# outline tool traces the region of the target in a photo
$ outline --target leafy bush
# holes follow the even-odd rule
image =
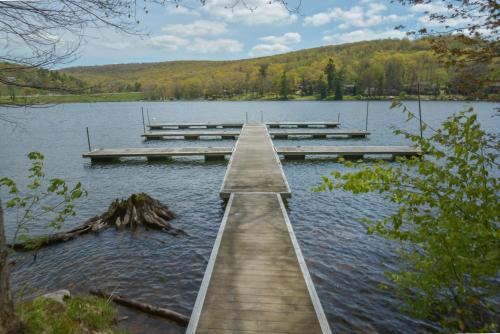
[[[499,146],[495,136],[488,135],[482,130],[472,109],[450,116],[428,139],[396,129],[396,134],[401,134],[420,147],[425,154],[425,158],[398,159],[398,163],[377,162],[372,164],[357,162],[345,162],[346,166],[356,168],[355,171],[344,173],[333,171],[330,177],[324,176],[322,184],[314,190],[319,191],[339,189],[356,193],[380,192],[389,201],[397,205],[397,211],[385,219],[373,221],[366,219],[368,231],[400,242],[404,265],[397,271],[388,273],[389,278],[395,283],[398,292],[405,302],[405,310],[415,316],[438,321],[443,329],[451,332],[476,331],[497,332],[500,317],[499,310],[492,305],[493,298],[498,303],[499,294],[500,250],[500,232],[499,228],[500,208],[499,201],[500,185],[497,178],[499,165],[496,160]],[[415,117],[407,108],[403,107],[411,120]],[[392,106],[403,106],[398,101]]]

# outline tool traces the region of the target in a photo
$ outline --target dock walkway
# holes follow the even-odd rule
[[[244,125],[231,159],[220,192],[220,197],[229,199],[226,209],[191,317],[186,334],[266,333],[270,334],[303,333],[331,333],[329,326],[293,231],[282,198],[290,196],[290,189],[265,124]]]
[[[261,124],[254,125],[245,125],[236,144],[227,169],[220,192],[222,198],[229,198],[231,193],[240,192],[269,192],[278,193],[285,197],[289,197],[291,192],[283,172],[279,158],[275,150],[271,139],[265,125]]]

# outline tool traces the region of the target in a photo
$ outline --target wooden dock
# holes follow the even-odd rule
[[[299,146],[295,147],[276,147],[277,153],[286,159],[297,160],[305,159],[306,155],[332,155],[349,159],[362,159],[368,155],[376,155],[389,156],[392,158],[399,156],[407,157],[423,155],[421,149],[419,148],[408,146]]]
[[[329,138],[363,138],[369,136],[370,132],[362,130],[327,130],[317,129],[315,130],[311,129],[306,130],[272,130],[269,132],[270,136],[276,139],[288,139],[291,137],[299,137],[320,138],[324,139]]]
[[[195,139],[199,139],[202,137],[219,137],[223,139],[235,139],[240,133],[240,131],[233,131],[229,130],[225,131],[196,131],[190,130],[188,131],[153,131],[147,132],[141,135],[143,137],[148,140],[169,138],[180,137],[189,140]]]
[[[208,129],[225,128],[242,128],[245,123],[234,122],[236,123],[219,123],[166,123],[150,124],[146,126],[151,130],[168,129],[179,129],[202,128]],[[336,128],[341,124],[338,122],[322,122],[314,121],[310,122],[306,121],[300,121],[292,122],[288,121],[286,122],[268,122],[265,124],[271,128],[287,128],[291,127],[302,128],[316,127],[331,128]]]
[[[226,155],[227,156],[231,155],[233,150],[232,147],[184,147],[180,148],[137,148],[115,149],[97,149],[81,155],[86,158],[90,158],[92,162],[107,161],[111,161],[119,159],[123,157],[145,157],[149,160],[162,160],[179,156],[203,156],[207,160],[224,160]]]
[[[301,160],[308,156],[328,156],[343,157],[347,159],[362,159],[368,156],[390,157],[392,159],[398,156],[410,157],[422,155],[421,149],[409,146],[296,146],[294,147],[276,147],[275,150],[279,155],[285,159],[294,160]],[[234,152],[232,147],[185,147],[181,148],[136,148],[114,149],[98,149],[82,154],[83,158],[90,158],[92,162],[102,162],[115,161],[125,157],[145,157],[150,161],[163,160],[175,157],[198,156],[203,156],[206,161],[219,160],[223,160]]]
[[[222,128],[243,128],[243,123],[234,122],[236,123],[175,123],[153,124],[147,125],[148,128],[152,130],[165,129],[178,129],[201,128],[211,129]]]
[[[272,130],[268,133],[272,138],[279,139],[288,139],[292,137],[328,138],[363,138],[368,136],[370,132],[362,130],[331,130],[317,129],[299,130],[293,129],[291,130]],[[219,137],[223,139],[235,139],[240,135],[240,131],[229,130],[223,131],[219,131],[215,130],[211,131],[197,131],[190,130],[186,131],[150,131],[143,134],[141,136],[148,140],[158,139],[173,138],[196,139],[211,137]]]
[[[338,122],[302,122],[298,121],[300,122],[268,122],[265,124],[271,128],[288,128],[292,127],[299,128],[313,128],[317,127],[330,128],[335,128],[339,126],[341,124]]]
[[[236,192],[270,192],[282,194],[285,197],[289,197],[291,192],[281,167],[280,160],[274,149],[273,144],[266,127],[262,124],[256,125],[245,125],[242,131],[241,136],[235,145],[234,152],[231,157],[220,192],[222,198],[229,198],[230,194]]]
[[[266,333],[270,334],[301,333],[331,333],[329,326],[286,212],[282,198],[290,195],[290,190],[265,125],[245,125],[233,153],[220,193],[221,197],[229,199],[226,209],[205,273],[186,333],[213,334],[243,333],[247,334]]]

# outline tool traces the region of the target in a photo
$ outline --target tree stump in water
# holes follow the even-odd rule
[[[162,231],[173,235],[184,234],[184,231],[172,227],[168,220],[171,220],[174,216],[167,206],[156,200],[144,193],[132,194],[127,200],[116,200],[110,204],[107,211],[101,215],[90,219],[78,227],[71,230],[42,237],[34,238],[35,242],[23,243],[18,243],[10,246],[16,250],[28,250],[66,241],[70,240],[80,235],[92,232],[97,232],[105,228],[113,226],[118,229],[124,228],[135,229],[140,226]]]

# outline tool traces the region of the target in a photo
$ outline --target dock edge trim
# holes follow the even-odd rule
[[[297,258],[311,299],[313,305],[320,324],[321,329],[324,334],[332,334],[325,314],[318,296],[316,291],[311,277],[304,259],[299,245],[294,232],[281,196],[277,195],[280,206],[294,249]]]
[[[197,329],[198,324],[200,319],[201,313],[212,275],[220,246],[221,242],[228,218],[231,206],[234,198],[234,194],[231,194],[221,223],[213,246],[212,250],[204,275],[190,319],[188,326],[185,333],[188,334],[195,334]]]

